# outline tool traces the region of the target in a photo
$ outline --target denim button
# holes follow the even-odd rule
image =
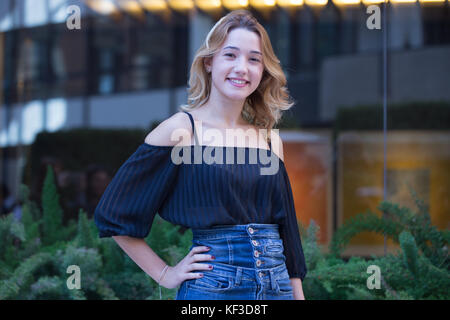
[[[261,260],[257,259],[259,260],[256,260],[256,265],[259,267],[261,264],[262,263]]]
[[[258,274],[260,278],[264,277],[264,273],[263,272],[259,272]]]
[[[254,252],[254,256],[257,257],[259,257],[259,253],[260,254],[256,249]]]
[[[249,226],[248,231],[251,235],[252,234],[254,233],[254,229],[250,227]]]
[[[255,246],[258,246],[259,245],[258,241],[254,240],[252,240],[252,244]]]

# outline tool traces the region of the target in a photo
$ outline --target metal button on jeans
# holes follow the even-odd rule
[[[256,260],[256,264],[258,267],[262,264],[261,260],[257,259],[259,260]]]
[[[263,272],[260,272],[258,273],[259,277],[262,277],[260,278],[264,277],[264,273]]]
[[[254,233],[254,229],[250,227],[249,226],[248,230],[250,234],[253,234]]]
[[[258,246],[259,245],[258,241],[254,240],[252,240],[252,244],[255,246]]]
[[[254,256],[257,257],[259,257],[259,253],[260,254],[256,249],[254,252]]]

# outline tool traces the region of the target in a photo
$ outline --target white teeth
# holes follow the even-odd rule
[[[230,81],[231,81],[238,84],[244,84],[247,82],[245,81],[238,80],[230,79]]]

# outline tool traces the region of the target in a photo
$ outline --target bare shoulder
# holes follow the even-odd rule
[[[279,134],[274,131],[273,130],[271,137],[271,147],[273,152],[284,162],[284,155],[283,146],[283,142]]]
[[[163,121],[147,135],[145,139],[145,143],[152,145],[165,146],[172,146],[178,144],[183,138],[192,137],[192,127],[188,115],[181,111],[174,114],[168,118]]]

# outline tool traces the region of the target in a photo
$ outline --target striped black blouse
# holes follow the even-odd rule
[[[190,118],[196,144],[189,146],[160,146],[143,143],[136,150],[120,167],[103,194],[95,210],[94,219],[98,229],[100,238],[121,235],[144,238],[148,235],[156,213],[169,222],[189,228],[205,228],[217,225],[234,225],[254,223],[278,224],[285,251],[287,269],[290,277],[304,279],[307,271],[301,240],[299,233],[290,181],[283,161],[270,149],[225,146],[215,147],[199,145],[192,116],[187,112]],[[207,161],[205,155],[213,156],[216,161]],[[195,161],[198,154],[203,155],[203,161]],[[252,161],[256,155],[258,161]],[[276,160],[271,163],[268,158]],[[266,173],[262,174],[265,167]]]

